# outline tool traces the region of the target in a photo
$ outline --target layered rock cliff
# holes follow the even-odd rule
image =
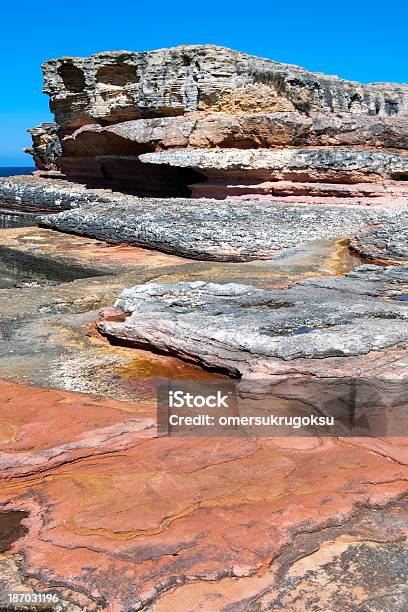
[[[50,107],[55,116],[57,128],[42,125],[32,130],[33,146],[30,150],[40,170],[52,170],[57,168],[70,180],[127,191],[140,195],[171,196],[249,197],[264,196],[273,197],[322,198],[339,197],[366,204],[374,197],[407,196],[403,182],[408,175],[407,159],[404,154],[408,148],[408,85],[380,83],[362,84],[210,45],[196,45],[138,53],[122,51],[101,53],[87,58],[60,58],[43,64],[45,91],[50,97]],[[255,178],[251,163],[239,163],[225,167],[226,149],[285,149],[290,147],[324,149],[330,173],[313,166],[318,154],[306,161],[314,174],[288,171],[284,155],[280,166]],[[337,164],[337,150],[389,150],[401,158],[395,171],[390,173],[384,157],[379,157],[375,173],[369,168],[358,173]],[[197,164],[194,152],[171,158],[140,155],[180,149],[212,149],[210,165]],[[360,188],[342,187],[351,183],[363,184]],[[376,182],[378,188],[366,184]]]
[[[308,71],[302,68],[252,56],[218,46],[206,45],[193,45],[140,53],[121,51],[96,54],[88,58],[61,58],[46,62],[43,66],[45,92],[50,95],[51,107],[59,124],[65,131],[91,123],[111,124],[128,119],[182,115],[192,111],[226,112],[232,114],[239,112],[270,112],[283,111],[314,112],[339,112],[386,117],[395,115],[408,116],[408,86],[392,84],[362,84]]]

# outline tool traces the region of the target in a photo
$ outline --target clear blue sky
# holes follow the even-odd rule
[[[120,49],[139,51],[183,44],[209,43],[222,45],[275,60],[301,65],[307,68],[365,82],[376,81],[408,82],[408,38],[407,34],[408,0],[344,0],[337,2],[326,0],[232,1],[154,0],[81,1],[29,2],[23,1],[3,2],[1,10],[0,63],[1,86],[0,105],[0,165],[30,165],[30,157],[20,152],[30,141],[24,130],[50,118],[47,96],[41,93],[42,83],[40,64],[47,59],[64,55],[83,56],[102,51]]]

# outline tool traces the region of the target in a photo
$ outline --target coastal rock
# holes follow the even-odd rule
[[[96,124],[84,126],[62,139],[63,154],[67,156],[134,155],[159,149],[186,148],[235,148],[240,149],[315,146],[334,146],[373,148],[408,149],[408,119],[397,116],[388,117],[325,113],[312,113],[308,115],[296,112],[256,113],[243,113],[237,114],[193,112],[182,116],[133,120],[106,126]]]
[[[270,604],[287,608],[314,599],[331,603],[349,592],[350,583],[359,586],[353,592],[353,603],[406,601],[406,543],[407,445],[403,438],[390,439],[380,447],[374,440],[259,438],[213,439],[151,438],[150,416],[137,405],[78,394],[0,383],[0,398],[7,411],[0,435],[10,465],[0,472],[0,521],[17,512],[20,521],[5,560],[19,559],[14,571],[24,591],[31,585],[36,592],[49,589],[61,594],[72,610],[103,610],[164,612],[189,608],[196,610],[244,609],[260,605],[265,611]],[[324,585],[332,581],[326,600],[316,593],[316,583]],[[0,587],[9,586],[9,572],[1,571]],[[54,426],[57,413],[64,427]],[[399,579],[402,587],[394,592]]]
[[[0,207],[5,205],[8,209],[39,213],[44,212],[56,212],[66,210],[82,204],[87,204],[91,202],[101,202],[108,201],[102,190],[87,189],[84,185],[71,183],[60,179],[40,178],[36,176],[23,175],[4,178],[0,178]]]
[[[408,216],[404,213],[398,220],[396,219],[390,223],[362,233],[351,239],[349,243],[351,248],[366,258],[375,260],[388,264],[408,262]]]
[[[383,206],[408,206],[408,189],[406,181],[408,174],[408,156],[375,151],[351,150],[325,148],[320,149],[286,149],[278,150],[256,149],[184,149],[141,154],[138,158],[145,163],[186,168],[200,172],[207,177],[207,181],[194,183],[191,187],[193,197],[202,197],[246,199],[253,198],[269,200],[282,197],[294,201],[327,204],[333,201],[342,204],[356,203],[369,206],[374,199]]]
[[[32,130],[33,146],[29,150],[40,170],[59,170],[65,178],[93,186],[113,188],[143,196],[265,198],[287,197],[306,202],[324,203],[332,197],[340,198],[345,205],[357,200],[366,206],[374,196],[387,207],[393,199],[397,205],[406,205],[407,187],[399,184],[407,175],[406,166],[391,152],[375,159],[375,149],[406,150],[408,130],[408,86],[393,84],[361,84],[211,45],[194,45],[138,53],[123,51],[101,53],[87,58],[59,58],[43,64],[45,90],[50,96],[50,107],[55,116],[56,129],[47,123]],[[272,162],[273,150],[283,147],[355,147],[357,151],[313,151],[300,163],[301,152],[282,151],[281,165]],[[384,185],[374,192],[365,183],[376,179],[378,174],[398,184]],[[304,183],[300,186],[269,184],[279,180]],[[206,156],[197,158],[197,150],[221,147],[221,151],[205,151]],[[189,147],[192,151],[166,152],[158,156],[161,150]],[[342,184],[359,183],[357,190],[341,189]],[[292,170],[287,155],[299,158]],[[309,182],[322,183],[322,188],[309,188]],[[329,190],[326,183],[335,183],[341,187]],[[257,155],[252,155],[253,149],[261,149]]]
[[[279,361],[313,360],[320,361],[335,357],[347,358],[381,351],[388,348],[406,346],[408,342],[408,307],[403,301],[383,299],[355,291],[337,289],[335,276],[328,286],[315,281],[296,284],[289,288],[268,291],[238,284],[220,285],[202,282],[167,284],[150,283],[125,290],[115,305],[130,316],[122,323],[101,322],[98,327],[105,335],[141,346],[149,346],[199,363],[204,366],[228,371],[232,375],[241,377],[266,376],[271,363],[270,376]],[[359,283],[353,276],[352,282]],[[406,291],[406,284],[400,288]]]
[[[100,53],[87,58],[64,57],[46,62],[43,66],[45,90],[50,96],[50,106],[58,124],[65,130],[71,130],[92,123],[115,123],[132,119],[179,115],[196,110],[228,113],[293,111],[310,112],[342,112],[361,115],[408,116],[408,86],[385,83],[362,84],[319,73],[313,73],[299,67],[280,63],[212,45],[192,45],[139,53],[120,51]]]
[[[62,153],[61,143],[58,132],[58,127],[56,123],[42,123],[36,127],[27,130],[32,138],[32,146],[23,150],[32,155],[36,167],[40,170],[48,171],[57,170],[56,160],[61,157]]]
[[[215,150],[187,149],[185,150],[167,151],[143,154],[139,156],[140,160],[146,163],[191,168],[208,173],[211,176],[217,176],[217,172],[236,172],[245,171],[248,177],[295,179],[299,174],[302,179],[306,177],[313,180],[313,175],[334,176],[338,172],[345,182],[359,182],[364,175],[374,175],[404,178],[408,178],[408,155],[401,155],[379,152],[352,150],[324,149],[292,149],[275,151],[254,149],[242,150],[220,149]]]
[[[93,186],[112,189],[141,196],[150,196],[189,197],[191,193],[190,185],[198,181],[203,181],[204,177],[192,169],[168,167],[164,168],[151,164],[142,164],[137,156],[127,155],[102,155],[94,157],[62,157],[57,162],[58,167],[69,180]]]
[[[279,250],[314,240],[350,236],[367,226],[392,217],[394,213],[349,206],[312,206],[252,201],[243,201],[237,206],[236,202],[229,200],[220,201],[207,199],[140,199],[130,196],[118,196],[112,195],[109,202],[82,207],[58,214],[39,218],[41,225],[62,231],[80,234],[116,243],[122,243],[150,248],[195,259],[207,259],[217,261],[247,261],[255,259],[267,259],[275,255]]]

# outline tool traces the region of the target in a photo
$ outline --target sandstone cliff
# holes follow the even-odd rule
[[[326,175],[316,169],[314,182],[324,184],[321,190],[308,187],[309,178],[304,179],[301,188],[289,186],[267,188],[259,181],[248,189],[236,188],[253,177],[249,166],[231,182],[230,167],[224,175],[218,173],[218,184],[214,185],[207,172],[198,169],[192,153],[191,163],[168,163],[166,157],[138,157],[142,154],[182,148],[220,149],[212,153],[215,167],[222,167],[225,154],[222,149],[279,149],[291,147],[327,148],[326,157],[333,156],[336,165],[334,149],[389,150],[398,154],[408,150],[408,85],[384,83],[364,84],[353,82],[211,45],[196,45],[138,53],[122,51],[101,53],[87,58],[59,58],[43,64],[45,91],[50,97],[50,107],[55,116],[57,128],[42,125],[32,130],[33,146],[30,150],[40,170],[52,170],[57,168],[69,179],[97,186],[109,187],[141,195],[168,196],[254,197],[258,196],[309,197],[325,198],[328,194]],[[329,182],[337,185],[336,194],[351,197],[365,195],[367,188],[351,193],[341,185],[350,182],[337,168]],[[356,181],[356,176],[351,182],[369,183],[374,178],[363,171]],[[406,163],[403,157],[401,175],[395,172],[391,179],[397,181],[405,176]],[[379,176],[390,178],[386,167],[379,169]],[[391,185],[390,191],[403,193],[405,188]],[[280,173],[288,175],[288,170],[283,163]],[[374,192],[384,195],[383,187]],[[297,178],[290,175],[291,184]]]
[[[228,113],[292,111],[307,112],[317,111],[386,116],[408,116],[408,86],[392,84],[361,84],[322,74],[310,72],[300,67],[282,64],[213,45],[193,45],[140,53],[121,51],[96,54],[88,58],[60,58],[43,64],[45,91],[50,96],[51,108],[59,125],[66,129],[76,128],[89,123],[115,123],[129,119],[179,115],[196,110]]]

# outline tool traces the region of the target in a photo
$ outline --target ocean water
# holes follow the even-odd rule
[[[18,175],[22,175],[31,174],[35,169],[35,167],[0,167],[0,177],[5,177]]]

